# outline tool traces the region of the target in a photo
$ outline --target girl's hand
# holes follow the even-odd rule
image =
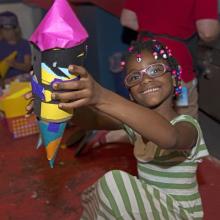
[[[63,109],[64,110],[69,110],[74,108],[78,108],[84,106],[94,106],[94,107],[99,104],[100,104],[102,95],[105,90],[105,89],[98,84],[86,70],[86,69],[80,66],[73,65],[69,65],[69,72],[74,74],[75,73],[81,74],[80,75],[80,80],[66,82],[56,83],[53,88],[57,91],[52,94],[52,98],[56,100],[60,100],[59,108]]]
[[[26,116],[29,116],[33,111],[33,97],[32,92],[29,92],[24,95],[24,96],[26,100],[29,100],[29,102],[27,106],[26,105],[26,109],[27,113]]]
[[[27,113],[26,116],[29,116],[33,111],[33,106],[34,102],[33,104],[33,98],[34,100],[33,95],[31,91],[27,93],[24,95],[24,98],[27,100],[29,100],[29,102],[27,106],[26,105],[26,109]],[[30,75],[33,76],[34,72],[33,74],[33,71],[30,71]]]

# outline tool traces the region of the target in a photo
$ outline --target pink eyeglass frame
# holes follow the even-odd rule
[[[125,86],[129,88],[130,87],[132,87],[138,84],[142,81],[144,74],[145,74],[150,78],[156,78],[162,76],[164,73],[172,71],[171,70],[171,68],[167,65],[166,65],[163,63],[156,63],[152,64],[145,68],[138,71],[135,71],[130,73],[125,77],[124,82]],[[153,66],[156,66],[154,65],[159,65],[163,66],[164,70],[165,71],[161,74],[153,77],[152,76],[148,74],[147,70]],[[141,77],[140,80],[136,80],[138,81],[132,84],[127,83],[127,79],[132,75],[135,73],[139,72]]]

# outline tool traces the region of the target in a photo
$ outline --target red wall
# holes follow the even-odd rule
[[[124,0],[86,0],[70,0],[70,2],[74,4],[85,3],[91,3],[95,4],[100,7],[109,12],[117,16],[119,16],[121,12],[122,7]],[[53,0],[23,0],[23,2],[28,4],[32,4],[36,6],[42,7],[42,8],[46,9],[52,4]]]
[[[50,6],[53,1],[51,0],[23,0],[23,2],[29,4],[40,7],[46,9]]]

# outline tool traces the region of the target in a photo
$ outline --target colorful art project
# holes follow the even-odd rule
[[[47,156],[51,167],[53,167],[55,157],[61,142],[62,137],[68,120],[73,116],[73,111],[69,112],[64,111],[58,108],[58,103],[50,98],[53,91],[52,85],[56,82],[75,80],[80,80],[80,76],[76,74],[70,74],[67,67],[71,64],[82,65],[86,54],[86,42],[88,35],[86,31],[77,18],[71,7],[66,0],[55,0],[53,5],[30,38],[31,43],[34,44],[34,74],[32,78],[32,92],[35,98],[34,101],[34,111],[38,118],[42,141],[46,148]]]

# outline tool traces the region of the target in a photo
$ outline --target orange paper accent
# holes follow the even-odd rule
[[[51,160],[53,159],[60,144],[61,140],[61,138],[59,138],[49,143],[47,147],[46,145],[47,157],[48,158],[46,159]]]

